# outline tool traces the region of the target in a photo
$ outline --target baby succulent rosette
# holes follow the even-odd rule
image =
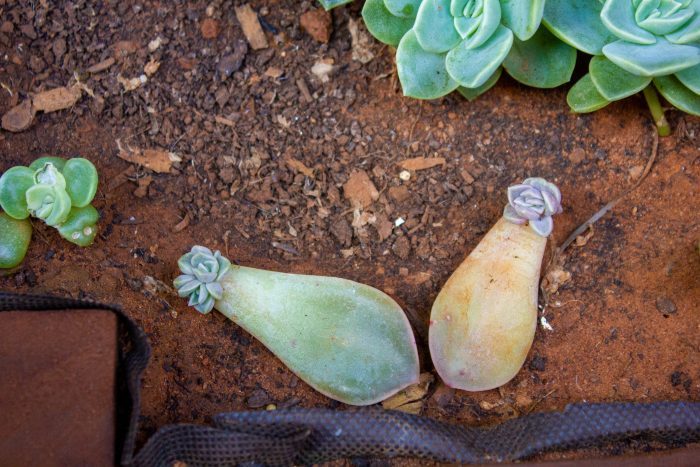
[[[435,99],[456,90],[469,99],[473,99],[493,86],[500,76],[501,66],[517,80],[531,86],[546,88],[555,87],[568,81],[575,65],[576,51],[556,38],[545,29],[539,28],[544,8],[544,0],[368,0],[363,10],[363,17],[370,32],[381,41],[398,46],[396,58],[399,78],[405,95],[422,99]]]
[[[675,107],[690,114],[700,115],[700,0],[560,0],[547,2],[543,22],[552,33],[567,43],[594,56],[589,65],[589,72],[570,90],[567,101],[575,112],[590,112],[643,90],[653,113],[655,94],[649,87],[650,83]],[[651,100],[648,93],[653,93]]]
[[[562,198],[561,193],[557,186],[541,178],[528,178],[520,184],[510,186],[507,191],[508,203],[504,209],[503,217],[510,222],[521,225],[528,223],[532,230],[541,236],[545,237],[549,236],[553,229],[553,221],[552,216],[562,212],[561,202]]]
[[[10,168],[0,178],[0,206],[6,215],[15,220],[24,220],[31,216],[43,221],[48,225],[56,228],[64,239],[81,246],[86,246],[92,243],[96,234],[96,225],[100,214],[90,204],[96,193],[98,182],[97,170],[90,161],[82,158],[74,158],[67,160],[56,157],[43,157],[36,160],[29,166],[18,166]]]
[[[208,248],[201,246],[194,246],[191,251],[182,256],[178,261],[178,266],[183,274],[174,279],[174,285],[180,297],[189,297],[189,306],[193,306],[196,310],[203,314],[209,313],[214,307],[215,300],[220,300],[223,295],[223,290],[220,282],[222,277],[230,268],[231,263],[227,258],[223,257],[219,251],[213,252]]]

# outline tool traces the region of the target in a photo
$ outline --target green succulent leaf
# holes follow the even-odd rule
[[[487,82],[506,57],[513,43],[513,35],[511,31],[503,26],[499,26],[496,32],[481,46],[473,49],[461,44],[454,48],[447,54],[445,62],[446,68],[450,75],[459,85],[469,88],[477,88]]]
[[[525,41],[531,38],[539,28],[545,6],[545,0],[501,0],[502,18],[503,25],[510,29],[519,40]],[[554,0],[560,3],[561,0]]]
[[[0,207],[11,217],[20,220],[29,217],[29,212],[26,200],[26,193],[29,188],[34,185],[34,171],[28,167],[20,166],[9,168],[0,178]]]
[[[419,8],[413,30],[417,41],[425,52],[440,53],[445,53],[460,43],[462,39],[454,24],[454,19],[450,12],[450,0],[423,0]]]
[[[677,44],[687,44],[700,42],[700,1],[695,0],[687,7],[690,9],[694,9],[694,16],[690,21],[681,28],[664,36],[671,42]]]
[[[20,264],[25,256],[29,246],[32,234],[32,227],[30,222],[26,219],[19,220],[9,216],[7,213],[0,212],[0,269],[7,269],[12,268]]]
[[[351,2],[354,0],[319,0],[320,4],[324,7],[325,10],[329,10],[338,6],[346,4]]]
[[[571,88],[567,95],[567,102],[573,111],[579,113],[586,113],[595,111],[604,107],[609,103],[598,91],[594,84],[589,74],[586,74]]]
[[[650,32],[639,26],[635,17],[635,6],[632,0],[606,0],[601,12],[601,19],[604,25],[620,39],[634,43],[641,44],[654,44],[657,38]]]
[[[362,10],[362,15],[366,26],[369,31],[375,38],[384,43],[396,47],[399,43],[402,37],[413,27],[414,19],[410,18],[403,18],[392,15],[387,9],[383,0],[367,0]]]
[[[421,3],[421,0],[382,0],[386,8],[392,15],[403,18],[415,18],[417,14],[418,9]]]
[[[604,56],[596,56],[591,59],[589,66],[590,76],[596,88],[603,97],[609,101],[619,100],[641,91],[650,84],[652,78],[637,76],[619,67]]]
[[[45,184],[35,184],[27,190],[26,195],[27,207],[32,215],[42,220],[48,225],[56,227],[65,221],[71,208],[71,200],[64,188],[58,186]]]
[[[575,48],[592,55],[600,55],[605,44],[615,41],[618,38],[607,29],[600,19],[602,4],[594,0],[555,0],[545,2],[543,18],[543,23],[556,37]]]
[[[49,156],[39,158],[32,162],[29,166],[32,170],[36,171],[44,167],[48,163],[53,164],[59,172],[62,172],[64,166],[67,160],[59,157]]]
[[[683,85],[679,79],[673,76],[654,77],[654,85],[665,99],[677,108],[685,112],[693,115],[700,116],[700,95],[692,91]]]
[[[42,168],[40,168],[34,172],[34,183],[37,184],[47,185],[65,190],[66,184],[65,178],[55,165],[47,161]]]
[[[404,95],[420,99],[433,99],[441,97],[455,90],[459,85],[449,74],[445,66],[445,53],[438,54],[425,51],[420,45],[413,29],[404,35],[399,44],[396,57],[397,69]]]
[[[471,88],[461,87],[457,88],[457,92],[458,92],[465,98],[469,101],[473,101],[479,96],[486,92],[490,89],[496,84],[502,73],[502,69],[503,68],[499,67],[484,84],[476,88]]]
[[[98,176],[96,168],[89,160],[81,158],[72,158],[66,162],[62,172],[66,182],[66,190],[71,199],[72,205],[76,207],[84,207],[90,204],[96,193],[98,182]]]
[[[576,49],[562,42],[545,28],[540,28],[530,40],[526,41],[515,40],[509,54],[503,62],[503,66],[510,75],[521,83],[538,88],[553,88],[569,81],[573,72],[576,62]]]
[[[700,47],[689,45],[683,45],[673,44],[664,39],[659,37],[656,43],[649,45],[634,44],[626,41],[617,41],[607,45],[603,48],[603,52],[606,57],[622,68],[633,74],[652,77],[672,74],[687,68],[700,64]]]
[[[684,70],[675,74],[679,81],[684,85],[696,94],[700,94],[700,65],[695,66]]]
[[[91,204],[84,207],[75,207],[71,209],[69,214],[65,221],[57,227],[59,234],[68,241],[82,247],[88,246],[92,244],[97,233],[97,223],[99,219],[99,213]]]
[[[501,25],[501,8],[498,0],[484,0],[482,9],[477,18],[458,16],[454,18],[455,26],[460,34],[462,40],[458,46],[471,49],[479,47],[491,38]]]

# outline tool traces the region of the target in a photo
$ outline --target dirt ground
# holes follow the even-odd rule
[[[443,282],[503,212],[506,186],[529,176],[542,176],[560,185],[565,212],[556,217],[551,246],[559,245],[577,225],[633,184],[650,156],[654,131],[641,97],[630,98],[590,115],[571,115],[565,102],[565,89],[543,92],[503,78],[496,88],[472,103],[453,95],[431,103],[402,98],[389,48],[370,40],[373,59],[366,65],[354,59],[348,21],[359,19],[360,3],[333,11],[331,42],[319,43],[300,27],[299,17],[316,3],[252,0],[266,32],[269,47],[256,50],[248,46],[233,9],[243,1],[0,1],[0,113],[4,113],[30,94],[79,81],[92,91],[67,110],[37,114],[30,128],[19,133],[0,132],[0,172],[44,155],[90,158],[100,170],[100,185],[94,203],[101,213],[100,233],[93,247],[82,249],[64,241],[53,231],[35,222],[34,239],[23,265],[0,279],[0,289],[61,294],[118,303],[147,331],[154,353],[143,382],[142,441],[165,423],[206,421],[217,412],[275,407],[343,407],[308,388],[252,337],[218,313],[201,316],[168,288],[177,273],[176,260],[195,243],[218,249],[242,265],[292,272],[339,276],[368,283],[387,292],[406,309],[420,342],[422,371],[432,371],[426,343],[429,309]],[[543,313],[554,330],[539,327],[528,360],[516,378],[498,390],[470,394],[434,384],[424,402],[423,415],[455,423],[488,424],[533,411],[556,410],[576,401],[619,401],[700,400],[700,218],[700,119],[669,111],[674,134],[660,141],[656,162],[642,185],[593,226],[592,235],[564,252],[564,270],[572,275],[551,298]],[[172,152],[179,160],[160,174],[123,160],[119,147],[147,150],[155,157]],[[446,163],[399,178],[401,162],[414,157],[443,157]],[[127,92],[121,82],[141,75],[150,62],[161,66],[140,87]],[[311,68],[323,59],[334,67],[324,84]],[[343,187],[354,172],[361,190]],[[351,198],[368,196],[363,207],[354,210]]]

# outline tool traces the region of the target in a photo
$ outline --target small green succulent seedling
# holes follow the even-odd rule
[[[399,78],[405,95],[421,99],[435,99],[456,90],[469,99],[473,99],[493,86],[501,75],[501,66],[517,80],[531,86],[549,88],[565,83],[570,79],[576,61],[576,51],[556,38],[545,29],[539,28],[545,0],[368,0],[363,9],[363,17],[370,32],[382,42],[398,46],[396,59]]]
[[[347,404],[364,405],[376,403],[419,380],[419,365],[416,344],[409,322],[399,305],[387,295],[372,287],[340,278],[282,273],[233,265],[219,253],[196,245],[177,262],[182,274],[173,281],[180,297],[189,297],[189,304],[204,315],[215,308],[257,338],[299,377],[322,394]]]
[[[342,5],[352,2],[354,0],[319,0],[319,2],[323,7],[325,10],[329,10]]]
[[[588,73],[572,87],[566,100],[575,112],[589,112],[597,110],[612,102],[643,91],[660,134],[667,135],[670,131],[655,89],[675,107],[692,115],[700,115],[700,0],[560,0],[546,2],[544,23],[557,37],[576,48],[594,56],[590,61]]]
[[[57,229],[62,237],[71,242],[81,246],[89,246],[93,241],[97,231],[96,226],[99,216],[96,210],[90,204],[96,193],[98,182],[97,171],[91,162],[82,158],[74,158],[67,160],[55,157],[45,157],[35,160],[29,167],[19,166],[10,168],[0,178],[0,205],[6,218],[24,222],[30,215]],[[10,241],[3,236],[0,241],[5,243],[5,247],[10,248]],[[14,228],[26,233],[26,227],[17,227],[18,223]],[[29,237],[22,234],[27,244]],[[15,247],[11,247],[15,251],[20,251]],[[27,251],[25,247],[21,256]]]
[[[455,388],[473,391],[493,389],[506,383],[516,375],[524,362],[533,341],[537,320],[538,285],[541,265],[548,237],[553,229],[552,216],[561,212],[561,193],[557,187],[541,178],[528,178],[520,184],[508,187],[508,200],[503,215],[446,282],[433,304],[429,332],[429,342],[431,357],[437,371],[446,384]]]

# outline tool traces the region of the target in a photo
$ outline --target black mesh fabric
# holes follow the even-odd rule
[[[494,427],[480,428],[444,423],[428,418],[374,407],[339,411],[323,409],[304,409],[227,413],[214,416],[210,426],[183,424],[163,427],[154,434],[135,457],[133,453],[139,410],[140,376],[147,363],[150,351],[143,331],[117,307],[76,300],[37,296],[29,297],[0,292],[0,310],[108,309],[117,313],[126,333],[122,345],[123,376],[128,394],[124,401],[128,415],[123,438],[121,465],[146,466],[172,466],[177,460],[189,466],[216,466],[244,464],[284,465],[317,463],[341,458],[370,457],[411,457],[445,462],[482,463],[520,460],[547,451],[622,445],[638,440],[656,441],[674,446],[700,441],[700,402],[684,402],[572,404],[562,412],[537,413],[506,421]]]

